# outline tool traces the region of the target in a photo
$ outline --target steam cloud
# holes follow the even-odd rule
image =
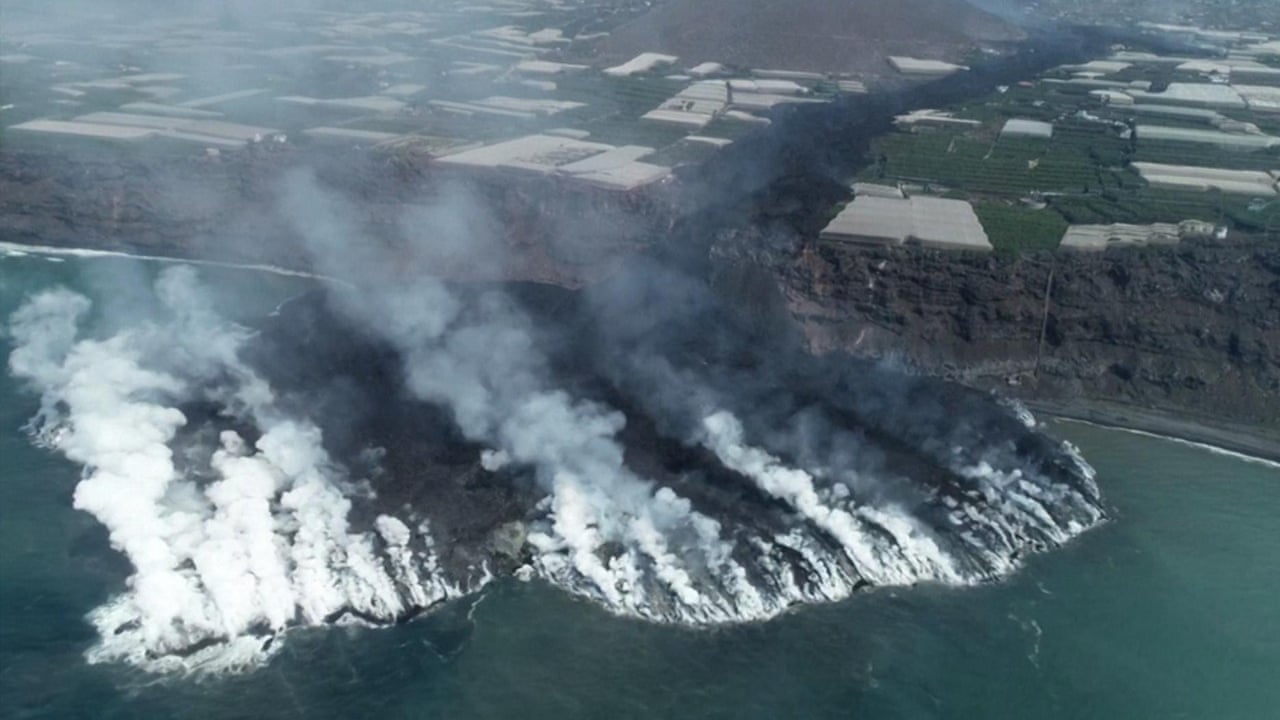
[[[422,608],[462,591],[437,577],[422,583],[433,562],[427,534],[415,537],[400,520],[384,516],[377,521],[383,543],[396,550],[388,560],[378,558],[373,535],[349,530],[343,474],[326,453],[318,427],[307,420],[287,417],[275,405],[272,389],[238,357],[248,332],[217,317],[189,268],[166,269],[154,288],[166,311],[165,322],[128,329],[106,339],[79,338],[79,328],[92,306],[87,298],[63,289],[45,291],[31,298],[11,319],[11,371],[41,394],[41,408],[32,425],[40,438],[86,469],[74,495],[74,507],[94,515],[108,530],[112,545],[127,556],[134,569],[125,591],[90,614],[101,640],[88,653],[90,661],[126,661],[153,671],[187,669],[226,670],[256,665],[279,647],[274,638],[290,625],[325,623],[344,611],[390,620],[407,610],[400,586],[412,590],[408,600]],[[196,401],[213,403],[234,420],[260,433],[251,443],[235,430],[222,430],[216,450],[192,458],[176,452],[189,419],[177,407]]]
[[[606,329],[591,352],[617,395],[667,439],[704,453],[707,470],[654,480],[631,469],[622,439],[628,420],[622,411],[564,386],[539,326],[512,298],[498,291],[461,294],[428,275],[435,263],[502,263],[500,237],[480,204],[456,187],[405,213],[401,246],[365,241],[355,210],[303,172],[290,175],[279,198],[281,211],[304,239],[315,272],[360,282],[326,284],[328,305],[369,340],[394,350],[411,398],[446,410],[464,439],[484,448],[476,462],[488,473],[535,479],[542,498],[527,511],[519,577],[537,576],[625,616],[702,625],[769,618],[798,603],[841,599],[866,584],[977,583],[1014,570],[1026,549],[1060,545],[1102,517],[1090,469],[1068,450],[1044,445],[1029,457],[1014,440],[1034,433],[1015,412],[984,407],[959,420],[888,375],[818,379],[679,353],[681,334],[715,326],[699,289],[668,277],[659,281],[667,300],[639,319],[625,309],[639,306],[627,285],[589,297],[586,307]],[[298,413],[244,357],[253,333],[223,319],[191,268],[163,271],[154,289],[162,311],[103,338],[83,331],[94,308],[87,298],[63,289],[33,295],[11,318],[11,371],[42,398],[32,427],[40,439],[86,468],[73,503],[98,519],[134,568],[125,589],[89,615],[100,636],[89,661],[124,661],[152,671],[242,669],[260,665],[281,647],[287,628],[343,621],[393,622],[479,588],[492,577],[483,558],[460,573],[441,562],[427,508],[403,508],[404,518],[381,513],[365,529],[353,526],[351,509],[365,485],[332,457],[318,423]],[[874,444],[841,428],[840,413],[873,421],[945,481],[930,483],[896,475]],[[750,340],[728,331],[709,343],[743,355]],[[804,400],[803,385],[816,382],[831,394],[824,404]],[[662,274],[641,269],[642,284]]]
[[[400,276],[395,271],[406,258],[372,246],[349,242],[359,231],[346,222],[340,199],[327,195],[310,176],[299,174],[290,179],[284,205],[307,239],[318,268],[337,272],[354,267],[381,290],[375,293],[337,289],[336,305],[396,347],[404,361],[408,389],[418,398],[448,407],[466,438],[491,446],[483,461],[493,469],[507,461],[531,468],[548,494],[546,519],[528,538],[537,552],[537,568],[546,578],[635,615],[657,617],[663,602],[675,602],[689,620],[733,620],[735,597],[708,597],[700,588],[710,576],[720,577],[747,602],[759,602],[721,537],[719,523],[695,511],[669,488],[659,488],[625,468],[623,449],[616,437],[627,421],[622,414],[597,403],[577,399],[549,383],[545,361],[536,350],[529,321],[501,294],[489,293],[468,309],[439,281],[422,275]],[[429,253],[438,247],[491,249],[476,212],[461,212],[455,201],[416,209],[412,214],[420,224],[407,252]],[[472,261],[501,261],[472,250]],[[424,258],[413,267],[430,267],[430,258]]]

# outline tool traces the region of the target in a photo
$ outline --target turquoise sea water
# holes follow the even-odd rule
[[[32,447],[20,428],[36,407],[4,373],[0,377],[0,718],[1258,718],[1280,718],[1280,470],[1172,442],[1076,424],[1055,423],[1051,430],[1079,445],[1098,473],[1114,519],[1061,551],[1033,559],[1025,570],[1002,584],[972,589],[928,587],[866,593],[839,604],[805,608],[770,623],[709,631],[690,631],[620,619],[538,583],[498,582],[474,603],[395,628],[318,630],[295,634],[268,667],[245,675],[205,680],[155,678],[120,666],[88,666],[81,656],[93,637],[82,617],[122,583],[127,570],[109,551],[93,520],[69,507],[79,469],[51,453]],[[7,317],[25,293],[58,281],[96,294],[135,273],[142,285],[149,269],[119,260],[48,260],[0,257],[0,315]],[[235,284],[246,312],[291,294],[298,282],[226,271],[217,282]],[[107,302],[129,309],[134,299],[118,293]]]

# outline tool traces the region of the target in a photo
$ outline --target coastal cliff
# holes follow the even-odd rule
[[[940,252],[917,249],[866,249],[810,241],[788,249],[770,249],[760,235],[727,233],[718,240],[712,251],[717,262],[740,272],[721,272],[721,291],[759,296],[762,283],[777,288],[775,303],[791,319],[812,352],[895,359],[916,370],[1061,409],[1089,404],[1158,412],[1226,426],[1246,425],[1267,436],[1280,430],[1280,248],[1273,242],[1247,239],[1193,243],[1174,249],[1119,249],[1097,254],[1059,252],[1014,256]],[[746,284],[744,267],[762,273]]]

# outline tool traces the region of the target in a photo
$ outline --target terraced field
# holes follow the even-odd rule
[[[897,134],[885,139],[877,151],[887,159],[877,178],[951,187],[979,194],[1011,195],[1017,197],[1034,193],[1065,192],[1088,192],[1115,185],[1108,177],[1117,171],[1107,169],[1113,161],[1122,159],[1122,149],[1107,136],[1086,130],[1071,129],[1060,133],[1051,140],[1001,139],[990,141],[968,135],[951,133]]]

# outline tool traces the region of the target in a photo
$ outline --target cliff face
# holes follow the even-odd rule
[[[765,267],[779,290],[779,298],[814,352],[844,352],[863,357],[896,357],[925,372],[1031,399],[1104,401],[1280,429],[1280,245],[1263,241],[1227,241],[1184,246],[1175,250],[1138,249],[1097,254],[1061,254],[1019,258],[911,250],[869,250],[810,244],[797,251],[762,250],[759,240],[725,235],[713,250],[721,263]]]

